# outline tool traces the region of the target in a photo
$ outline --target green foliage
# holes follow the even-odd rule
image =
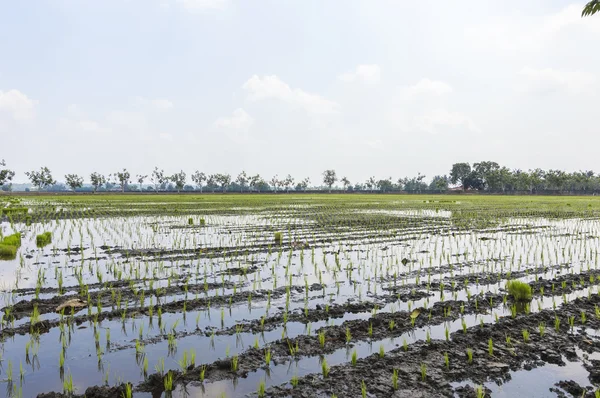
[[[584,8],[582,12],[582,17],[590,16],[600,12],[600,0],[593,0],[589,2],[588,2]]]
[[[281,244],[282,242],[283,236],[282,232],[275,232],[274,235],[274,239],[276,243]]]
[[[36,236],[36,245],[39,247],[43,247],[51,243],[52,239],[52,235],[51,232],[47,231],[43,233]]]
[[[19,233],[14,233],[16,234],[9,235],[4,238],[0,243],[1,244],[9,246],[13,246],[17,248],[21,246],[21,234]]]
[[[17,215],[27,215],[29,209],[26,207],[8,207],[2,209],[2,215],[10,216]]]
[[[9,245],[0,244],[0,259],[3,260],[11,260],[16,258],[17,248],[17,247]]]
[[[532,299],[532,291],[531,287],[527,283],[516,280],[511,280],[506,283],[506,288],[515,301],[522,301],[520,302],[529,301]]]

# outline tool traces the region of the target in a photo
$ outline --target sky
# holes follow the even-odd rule
[[[17,173],[14,182],[27,182],[24,172],[48,166],[60,182],[68,172],[89,177],[90,172],[113,173],[127,167],[131,174],[150,174],[156,165],[170,174],[180,171],[237,174],[242,170],[268,178],[290,174],[298,180],[308,176],[316,186],[324,169],[332,169],[355,184],[373,176],[380,178],[448,174],[452,163],[491,160],[513,169],[600,170],[599,155],[600,15],[581,19],[582,3],[554,0],[453,1],[355,0],[51,0],[21,1],[0,0],[0,156]]]

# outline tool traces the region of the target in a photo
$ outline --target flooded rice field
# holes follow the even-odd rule
[[[0,198],[2,206],[0,256],[0,388],[7,397],[401,397],[600,397],[600,267],[600,198],[475,197],[378,195],[100,195],[96,196]]]

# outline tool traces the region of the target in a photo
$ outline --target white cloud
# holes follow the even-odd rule
[[[338,76],[338,79],[345,82],[352,82],[361,81],[367,83],[373,84],[378,83],[381,79],[381,70],[379,66],[375,64],[369,64],[365,65],[358,65],[353,72],[347,72]]]
[[[245,82],[242,88],[248,92],[248,98],[253,101],[257,101],[269,99],[276,99],[304,109],[309,113],[322,114],[327,114],[338,113],[340,110],[340,105],[333,101],[328,100],[318,95],[309,93],[297,88],[293,89],[275,75],[260,77],[255,75]]]
[[[441,128],[452,127],[460,127],[476,133],[480,132],[479,127],[467,116],[459,112],[452,112],[441,108],[436,110],[427,111],[415,117],[413,121],[413,126],[418,129],[434,134],[439,133]]]
[[[214,123],[214,127],[224,128],[242,131],[247,131],[251,127],[254,122],[253,118],[242,108],[237,108],[239,109],[234,110],[231,117],[224,117],[217,119]]]
[[[522,86],[526,91],[544,93],[562,91],[572,94],[594,93],[597,80],[596,76],[590,73],[579,71],[563,71],[550,68],[540,69],[536,69],[529,67],[525,67],[518,74],[526,79]]]
[[[223,9],[227,4],[229,0],[177,0],[177,3],[181,4],[185,8],[191,10],[198,10],[219,9]]]
[[[143,97],[135,97],[135,103],[140,106],[148,107],[152,107],[161,110],[168,110],[174,108],[174,104],[170,100],[161,98],[155,99],[150,99]]]
[[[14,120],[20,121],[32,119],[35,114],[34,109],[37,101],[31,99],[18,90],[13,89],[5,92],[0,91],[0,113],[5,112],[9,114]]]
[[[97,122],[89,120],[82,120],[78,122],[79,127],[84,131],[88,132],[103,133],[108,132],[111,130],[110,129],[103,127],[100,126]]]
[[[376,139],[372,140],[367,140],[365,143],[367,146],[373,149],[378,150],[384,150],[385,148],[383,141],[379,139]]]
[[[453,91],[451,86],[446,83],[439,81],[431,80],[427,78],[424,78],[412,86],[405,87],[400,89],[400,99],[405,100],[411,100],[421,96],[442,96],[450,93]]]
[[[115,125],[119,129],[128,129],[132,131],[144,132],[144,131],[148,130],[148,123],[146,118],[144,114],[140,112],[133,112],[116,110],[109,113],[106,118],[111,125]]]
[[[586,34],[591,33],[600,34],[600,26],[595,18],[581,18],[582,4],[572,4],[555,13],[538,16],[525,16],[513,15],[499,18],[489,19],[483,23],[465,28],[465,36],[477,44],[491,51],[503,50],[512,54],[516,51],[540,51],[556,42],[557,36],[569,30],[578,30]]]

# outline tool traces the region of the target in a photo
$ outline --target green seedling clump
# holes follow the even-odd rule
[[[21,237],[20,233],[14,233],[16,234],[9,235],[4,238],[0,243],[1,244],[9,246],[13,246],[17,248],[21,246]]]
[[[275,242],[280,244],[282,242],[283,236],[282,232],[275,232],[274,234],[274,238]]]
[[[48,231],[36,236],[36,243],[38,247],[43,247],[51,243],[52,237],[52,233]]]
[[[517,280],[513,280],[506,283],[506,288],[511,295],[512,295],[514,300],[522,302],[529,301],[532,299],[532,290],[529,284]]]
[[[21,237],[20,233],[16,233],[5,237],[0,241],[0,259],[5,260],[11,260],[16,258],[17,250],[21,245]]]
[[[17,247],[8,245],[0,244],[0,259],[5,260],[7,260],[16,259]]]

